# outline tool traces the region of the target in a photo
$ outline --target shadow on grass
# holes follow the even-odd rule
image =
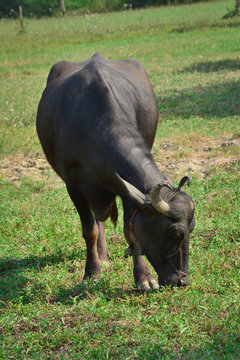
[[[64,253],[59,251],[50,255],[40,256],[29,256],[21,259],[11,258],[0,258],[0,302],[3,305],[8,301],[12,300],[17,301],[21,298],[23,303],[27,303],[30,302],[30,295],[27,295],[26,291],[26,287],[30,280],[25,276],[22,275],[23,270],[28,269],[35,269],[40,272],[48,265],[55,265],[65,261],[80,259],[84,257],[84,249],[80,250],[78,249],[69,254]],[[36,281],[34,281],[33,287],[37,292],[41,291],[42,285]]]
[[[227,70],[231,71],[240,70],[240,59],[232,60],[234,59],[228,59],[224,60],[216,61],[210,62],[212,61],[204,62],[200,62],[196,64],[191,65],[193,66],[186,67],[180,71],[179,70],[180,73],[191,72],[201,72],[205,73],[222,71],[223,70]]]
[[[61,250],[55,253],[49,255],[41,256],[35,256],[31,255],[22,259],[8,258],[0,258],[0,275],[8,271],[15,270],[20,270],[24,268],[35,268],[40,270],[47,265],[52,265],[57,264],[66,260],[73,260],[82,257],[84,253],[84,249],[80,251],[77,249],[70,254],[63,253]]]
[[[227,21],[222,20],[216,21],[211,23],[210,24],[206,18],[206,20],[202,20],[198,22],[190,23],[183,23],[179,25],[172,27],[174,28],[170,31],[173,33],[181,33],[193,31],[198,30],[202,30],[207,29],[205,30],[212,29],[231,28],[235,28],[240,27],[240,20],[236,18],[232,19],[234,20],[225,20]]]
[[[188,119],[192,116],[199,117],[213,117],[224,118],[240,114],[240,81],[228,81],[214,86],[197,86],[180,90],[174,90],[166,96],[158,99],[160,113],[164,116],[170,117],[179,117],[184,119]]]

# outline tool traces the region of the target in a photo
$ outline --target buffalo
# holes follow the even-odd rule
[[[116,196],[121,197],[124,213],[124,235],[129,246],[124,256],[132,256],[134,277],[137,287],[144,290],[151,288],[156,289],[160,286],[187,286],[189,281],[188,261],[189,257],[189,236],[194,228],[194,205],[190,196],[184,192],[184,185],[191,182],[191,176],[184,176],[176,188],[169,176],[160,172],[151,154],[159,116],[157,102],[148,76],[142,64],[135,59],[110,60],[96,53],[84,62],[74,62],[62,61],[57,63],[52,67],[47,80],[47,84],[39,104],[37,118],[37,132],[48,162],[65,183],[68,193],[78,212],[87,249],[85,271],[83,281],[90,279],[97,280],[101,271],[101,262],[109,264],[109,256],[105,234],[104,222],[109,216],[115,224],[117,217]],[[144,259],[145,255],[157,273],[158,283],[152,275]]]

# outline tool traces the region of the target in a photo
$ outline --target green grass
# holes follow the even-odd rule
[[[97,284],[81,285],[85,260],[85,246],[77,213],[64,187],[51,188],[45,183],[24,179],[19,188],[2,179],[0,185],[0,359],[218,359],[237,359],[240,353],[239,322],[239,277],[240,199],[239,176],[240,166],[237,162],[229,168],[211,168],[212,177],[200,181],[196,174],[188,191],[196,203],[196,228],[191,238],[189,267],[192,285],[185,289],[143,293],[136,290],[133,283],[131,259],[124,259],[125,243],[122,230],[122,209],[119,201],[119,222],[116,230],[107,222],[106,229],[111,258],[111,267],[103,272]],[[141,61],[149,73],[159,103],[160,119],[156,143],[180,138],[219,138],[224,135],[237,139],[240,133],[240,45],[239,18],[222,20],[223,16],[235,2],[222,1],[189,5],[105,14],[34,20],[25,20],[25,32],[20,34],[18,21],[0,21],[0,157],[42,151],[35,131],[36,110],[50,67],[56,62],[63,59],[74,61],[84,60],[97,51],[113,59],[133,57]],[[175,155],[182,158],[192,155],[187,147]],[[236,148],[212,150],[227,155]]]
[[[85,253],[83,240],[79,234],[79,223],[78,216],[64,189],[60,188],[48,190],[45,184],[38,184],[24,181],[19,189],[2,181],[2,198],[6,200],[1,203],[1,253],[5,255],[0,259],[1,283],[0,291],[1,309],[0,331],[3,343],[2,358],[41,358],[60,359],[66,357],[71,358],[102,359],[111,358],[142,359],[173,358],[196,359],[209,357],[213,359],[223,358],[236,359],[240,349],[239,342],[239,259],[237,255],[240,237],[238,200],[240,196],[239,181],[239,165],[228,169],[228,172],[200,182],[194,181],[191,192],[196,204],[197,226],[191,241],[190,256],[191,286],[184,290],[175,290],[165,289],[160,292],[141,293],[135,292],[131,275],[132,268],[130,260],[124,260],[123,255],[125,247],[121,229],[121,218],[116,235],[111,224],[106,225],[112,262],[109,270],[103,272],[98,284],[89,284],[86,288],[80,284],[83,274]]]

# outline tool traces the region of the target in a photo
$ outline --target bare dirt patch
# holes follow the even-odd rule
[[[0,176],[5,180],[15,184],[15,185],[20,186],[22,179],[26,177],[31,179],[35,181],[46,182],[50,186],[60,186],[64,184],[58,175],[54,172],[49,164],[46,159],[43,153],[32,153],[30,154],[17,154],[13,156],[6,156],[0,160]]]
[[[195,174],[201,179],[211,176],[213,168],[223,169],[230,165],[240,161],[240,137],[233,139],[228,136],[217,138],[205,138],[197,137],[193,134],[185,138],[180,137],[164,141],[160,140],[155,144],[153,149],[154,157],[161,171],[168,174],[174,178],[179,177],[185,174]],[[63,186],[62,180],[57,176],[48,163],[43,153],[33,153],[29,154],[19,154],[12,156],[3,157],[0,161],[0,176],[5,180],[20,186],[22,179],[26,177],[36,181],[45,182],[50,186]]]
[[[167,141],[160,144],[155,149],[155,159],[161,171],[175,177],[183,176],[185,174],[195,174],[201,179],[212,176],[214,173],[214,169],[223,169],[234,163],[240,162],[240,137],[233,139],[231,137],[227,136],[219,138],[207,138],[195,137],[193,133],[192,136],[184,138],[178,138],[173,141]]]

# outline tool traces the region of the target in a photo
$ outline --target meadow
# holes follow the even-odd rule
[[[103,14],[93,14],[36,19],[24,19],[24,31],[20,31],[18,20],[0,20],[0,264],[0,359],[236,359],[240,353],[240,301],[239,290],[240,186],[240,18],[222,19],[234,5],[234,1],[223,0],[180,6],[163,7]],[[160,168],[165,169],[177,184],[181,176],[188,171],[194,179],[187,191],[194,200],[196,207],[196,227],[190,239],[190,285],[185,289],[165,289],[143,293],[134,287],[131,259],[124,259],[125,244],[122,228],[123,224],[121,201],[117,201],[120,217],[116,228],[107,220],[106,231],[111,259],[110,267],[104,270],[98,283],[81,284],[85,260],[85,244],[82,238],[78,215],[63,185],[48,167],[35,168],[39,160],[44,158],[35,130],[35,122],[37,107],[51,66],[59,60],[82,61],[97,51],[110,59],[136,58],[143,64],[148,73],[158,100],[160,118],[153,154]],[[38,170],[39,177],[32,176],[33,170]],[[8,177],[6,170],[12,171]]]

